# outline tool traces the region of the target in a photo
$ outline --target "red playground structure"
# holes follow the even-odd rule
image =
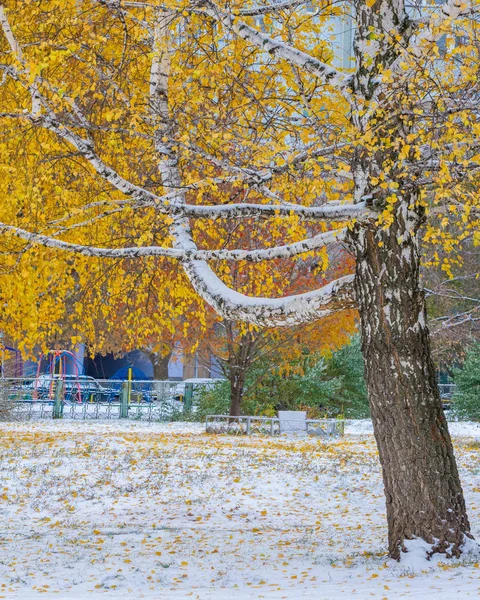
[[[82,403],[82,396],[79,376],[78,361],[73,352],[65,350],[50,350],[49,352],[42,354],[38,363],[33,396],[34,401],[40,398],[40,392],[43,397],[47,393],[49,400],[54,400],[57,382],[62,381],[62,395],[64,400],[67,393],[71,402],[75,400],[79,403]],[[71,377],[66,382],[67,370],[67,361],[70,361],[73,366],[73,373],[74,377],[73,382]],[[46,373],[41,374],[42,365],[46,360],[47,366]]]

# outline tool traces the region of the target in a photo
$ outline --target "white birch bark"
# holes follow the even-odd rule
[[[313,292],[280,299],[251,298],[227,287],[204,260],[190,259],[183,262],[185,271],[197,293],[210,304],[224,317],[233,320],[244,320],[261,325],[270,326],[288,326],[317,319],[330,313],[327,305],[335,303],[335,311],[342,305],[350,305],[353,277],[347,277]],[[168,26],[169,12],[157,11],[156,17],[152,66],[150,76],[150,88],[152,112],[155,120],[156,150],[160,156],[159,169],[165,189],[169,193],[172,187],[177,190],[177,198],[180,203],[184,203],[184,192],[181,188],[181,178],[178,166],[178,159],[171,140],[175,137],[176,125],[170,117],[169,108],[169,92],[170,60],[169,56],[170,32]],[[175,249],[194,256],[199,251],[193,239],[187,217],[177,216],[171,230]]]
[[[315,75],[324,83],[340,88],[346,88],[349,81],[349,77],[331,66],[321,62],[313,56],[272,38],[243,22],[234,15],[223,10],[210,0],[202,0],[201,5],[207,15],[220,22],[228,29],[233,31],[240,37],[263,49],[272,55],[284,59],[291,64],[298,66],[307,71]]]
[[[18,62],[21,64],[26,73],[30,73],[30,70],[24,59],[22,49],[14,36],[4,9],[3,3],[0,3],[0,25],[2,29],[13,54]],[[41,104],[38,89],[38,82],[36,78],[30,88],[32,104],[31,112],[34,118],[38,118],[41,113]]]
[[[319,249],[335,241],[342,241],[345,236],[345,229],[332,230],[304,240],[287,245],[255,250],[227,250],[223,249],[215,250],[205,250],[199,249],[194,245],[189,247],[185,243],[185,249],[177,248],[168,248],[157,246],[135,246],[120,248],[107,248],[88,245],[77,244],[61,240],[51,235],[33,233],[20,228],[0,223],[0,233],[6,233],[30,243],[92,257],[121,259],[128,258],[137,258],[154,256],[167,258],[182,261],[207,261],[218,260],[237,261],[260,262],[282,258],[289,258]],[[88,220],[70,226],[66,226],[57,233],[59,235],[77,228],[89,226],[96,218],[92,217]],[[101,218],[114,214],[118,211],[110,211],[105,215],[101,215]]]

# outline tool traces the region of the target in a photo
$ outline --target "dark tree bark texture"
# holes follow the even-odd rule
[[[404,540],[420,537],[432,545],[432,552],[443,552],[451,556],[459,556],[466,535],[470,537],[470,527],[449,433],[441,402],[430,352],[429,332],[426,323],[425,299],[419,283],[419,260],[416,235],[422,216],[409,211],[403,203],[398,206],[395,223],[387,230],[374,226],[357,226],[351,237],[357,260],[356,275],[356,294],[361,317],[362,345],[365,362],[365,371],[375,436],[378,446],[385,488],[390,555],[398,560],[404,548]]]
[[[239,334],[235,323],[230,320],[225,322],[227,340],[228,356],[226,363],[226,371],[230,384],[230,416],[239,416],[241,413],[241,406],[245,388],[246,378],[248,370],[251,366],[255,356],[255,348],[256,338],[254,334],[249,331]]]
[[[153,370],[154,379],[161,381],[167,381],[169,377],[168,372],[168,367],[170,359],[172,355],[171,352],[165,356],[158,353],[150,352],[149,357],[152,364]]]
[[[230,396],[231,400],[230,405],[230,416],[239,416],[241,413],[241,405],[243,397],[244,392],[245,380],[245,374],[244,369],[240,368],[234,368],[230,373],[229,379],[230,381],[230,390],[231,388]]]

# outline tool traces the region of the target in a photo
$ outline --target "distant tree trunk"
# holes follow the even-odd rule
[[[168,380],[168,367],[172,352],[164,356],[159,353],[150,352],[149,357],[151,361],[153,369],[153,375],[155,380],[165,381]]]
[[[249,331],[244,334],[238,334],[235,329],[236,325],[232,322],[227,321],[225,324],[227,333],[228,353],[228,358],[226,362],[228,379],[230,383],[230,416],[239,416],[241,413],[241,408],[245,387],[247,373],[252,364],[255,354],[255,344],[257,339],[253,333]]]
[[[231,400],[230,405],[230,416],[239,416],[241,412],[241,405],[243,397],[245,384],[245,372],[240,369],[235,369],[235,372],[230,373],[230,396]]]
[[[465,536],[470,537],[470,527],[449,433],[441,402],[431,355],[424,296],[419,284],[419,260],[416,233],[423,217],[407,207],[414,204],[411,198],[404,198],[398,205],[395,222],[387,230],[375,225],[357,225],[351,236],[357,260],[356,273],[356,294],[361,317],[363,355],[365,360],[365,372],[375,436],[378,446],[385,488],[389,539],[389,554],[398,560],[405,541],[417,537],[432,545],[432,551],[458,556]]]

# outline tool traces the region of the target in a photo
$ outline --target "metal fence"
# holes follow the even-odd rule
[[[42,376],[35,378],[0,378],[0,418],[21,420],[50,418],[87,420],[92,419],[112,419],[125,418],[152,421],[168,421],[177,420],[192,410],[193,402],[202,385],[191,383],[146,380],[142,381],[99,380],[83,377],[49,377]]]
[[[132,403],[124,407],[121,402],[108,402],[94,401],[75,404],[62,401],[58,404],[53,401],[38,400],[34,401],[22,400],[14,403],[14,409],[11,413],[13,420],[50,419],[96,420],[101,419],[109,420],[123,418],[151,421],[167,421],[180,420],[184,412],[183,408],[165,402],[155,403]]]
[[[455,390],[456,385],[453,383],[438,383],[441,398],[445,400],[451,400],[452,397]]]
[[[174,421],[190,416],[200,390],[205,388],[205,384],[149,380],[138,381],[106,380],[95,380],[91,378],[66,376],[62,377],[41,376],[34,378],[0,378],[0,420],[17,419],[21,420],[50,418],[87,420],[94,419],[115,419],[124,418],[151,421]],[[241,417],[231,417],[227,415],[213,415],[206,418],[206,432],[239,435],[278,435],[289,428],[288,423],[277,418],[245,416]],[[343,435],[345,421],[333,419],[304,420],[304,429],[308,434],[322,436]],[[449,401],[455,388],[455,384],[440,384],[442,399]],[[292,428],[298,428],[298,423],[291,423]]]
[[[307,419],[304,421],[294,420],[290,421],[273,417],[240,416],[234,417],[227,415],[210,415],[206,417],[206,432],[216,434],[241,435],[269,435],[273,436],[291,432],[304,433],[321,437],[336,437],[343,436],[345,432],[345,420],[333,419],[327,419],[313,420]]]

